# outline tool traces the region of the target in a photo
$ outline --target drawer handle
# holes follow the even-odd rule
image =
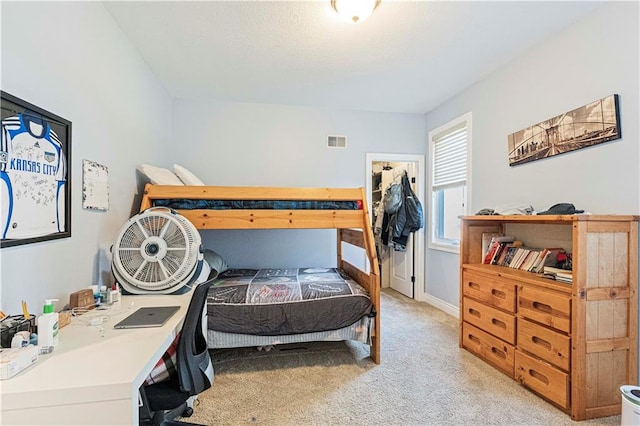
[[[491,321],[492,324],[505,329],[507,328],[506,323],[495,318],[492,318]]]
[[[469,287],[473,289],[478,290],[480,289],[480,285],[474,282],[469,281],[467,284],[468,286]]]
[[[547,341],[536,336],[532,336],[531,339],[532,342],[543,347],[548,350],[551,350],[551,343]]]
[[[538,310],[548,313],[552,313],[552,311],[553,311],[551,306],[543,303],[537,302],[533,302],[533,307]]]
[[[475,336],[471,334],[468,334],[468,339],[473,342],[479,344],[481,343],[480,339]]]
[[[491,292],[491,294],[497,297],[504,299],[506,299],[506,293],[505,293],[501,291],[496,289],[492,289]]]
[[[491,350],[492,353],[497,356],[503,359],[503,360],[506,359],[506,354],[498,348],[494,347],[492,347]]]
[[[547,377],[540,373],[532,369],[529,369],[528,372],[530,376],[538,380],[546,385],[550,384],[549,383],[549,379]]]
[[[469,314],[470,314],[479,318],[481,316],[480,312],[472,308],[469,308],[468,310]]]

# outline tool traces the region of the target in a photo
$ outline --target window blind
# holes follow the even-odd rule
[[[434,137],[433,142],[433,179],[432,190],[437,191],[465,185],[467,173],[467,122],[465,121],[446,131]]]

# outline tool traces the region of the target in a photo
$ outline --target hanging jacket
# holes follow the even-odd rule
[[[405,173],[402,180],[404,197],[404,205],[406,213],[406,219],[405,228],[402,233],[407,235],[423,228],[424,224],[423,211],[422,206],[418,198],[411,188],[407,174]]]
[[[399,182],[393,181],[386,190],[383,199],[382,203],[384,208],[384,212],[390,214],[394,214],[398,212],[402,205],[403,201],[402,184]]]
[[[395,245],[396,249],[402,250],[406,249],[409,234],[422,228],[424,224],[422,206],[412,189],[409,182],[407,173],[405,172],[402,177],[402,205],[395,216],[395,221],[390,221],[393,227],[392,240]]]
[[[398,212],[402,209],[404,199],[402,189],[401,175],[394,176],[394,179],[386,189],[383,197],[382,204],[384,213],[381,231],[381,241],[385,246],[389,245],[390,240],[393,236],[393,232],[394,226]]]

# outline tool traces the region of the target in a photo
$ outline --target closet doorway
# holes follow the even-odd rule
[[[406,251],[398,251],[390,247],[381,246],[380,238],[376,238],[380,268],[381,287],[390,287],[408,297],[423,301],[425,297],[424,284],[424,227],[411,235],[406,246]],[[424,198],[425,172],[423,155],[401,154],[367,153],[366,158],[366,188],[373,228],[375,233],[376,214],[377,206],[381,201],[387,188],[396,176],[406,170],[413,190],[422,204],[426,223],[426,204]]]

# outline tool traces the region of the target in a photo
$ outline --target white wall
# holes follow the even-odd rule
[[[168,161],[172,132],[171,99],[121,32],[100,2],[2,2],[2,90],[72,121],[71,167],[72,177],[72,238],[2,249],[0,253],[1,258],[0,309],[8,313],[20,313],[20,300],[26,300],[32,313],[41,313],[43,298],[59,297],[58,309],[68,302],[68,294],[98,281],[98,251],[101,246],[108,246],[116,239],[119,228],[130,215],[137,190],[136,164],[142,162],[161,164]],[[109,167],[110,208],[108,212],[85,211],[81,207],[82,159],[96,161]]]
[[[494,74],[427,114],[427,131],[431,130],[469,111],[473,112],[472,171],[471,185],[472,199],[469,213],[507,203],[526,203],[541,211],[558,202],[569,202],[592,213],[638,214],[640,210],[639,143],[639,4],[635,2],[616,2],[607,4],[588,17],[549,39]],[[507,135],[531,125],[614,93],[620,96],[622,139],[510,168],[507,159]],[[453,305],[458,305],[459,283],[458,256],[428,249],[427,260],[427,290],[429,294]]]
[[[328,187],[365,187],[365,153],[372,152],[425,154],[425,116],[418,114],[394,114],[305,107],[239,103],[176,101],[174,105],[174,140],[177,147],[176,162],[190,169],[208,185]],[[291,230],[287,231],[209,231],[204,233],[205,246],[218,251],[233,267],[294,266],[331,266],[335,264],[335,250],[327,252],[336,231],[317,231]],[[327,149],[326,144],[327,135],[345,135],[348,139],[348,149]]]

